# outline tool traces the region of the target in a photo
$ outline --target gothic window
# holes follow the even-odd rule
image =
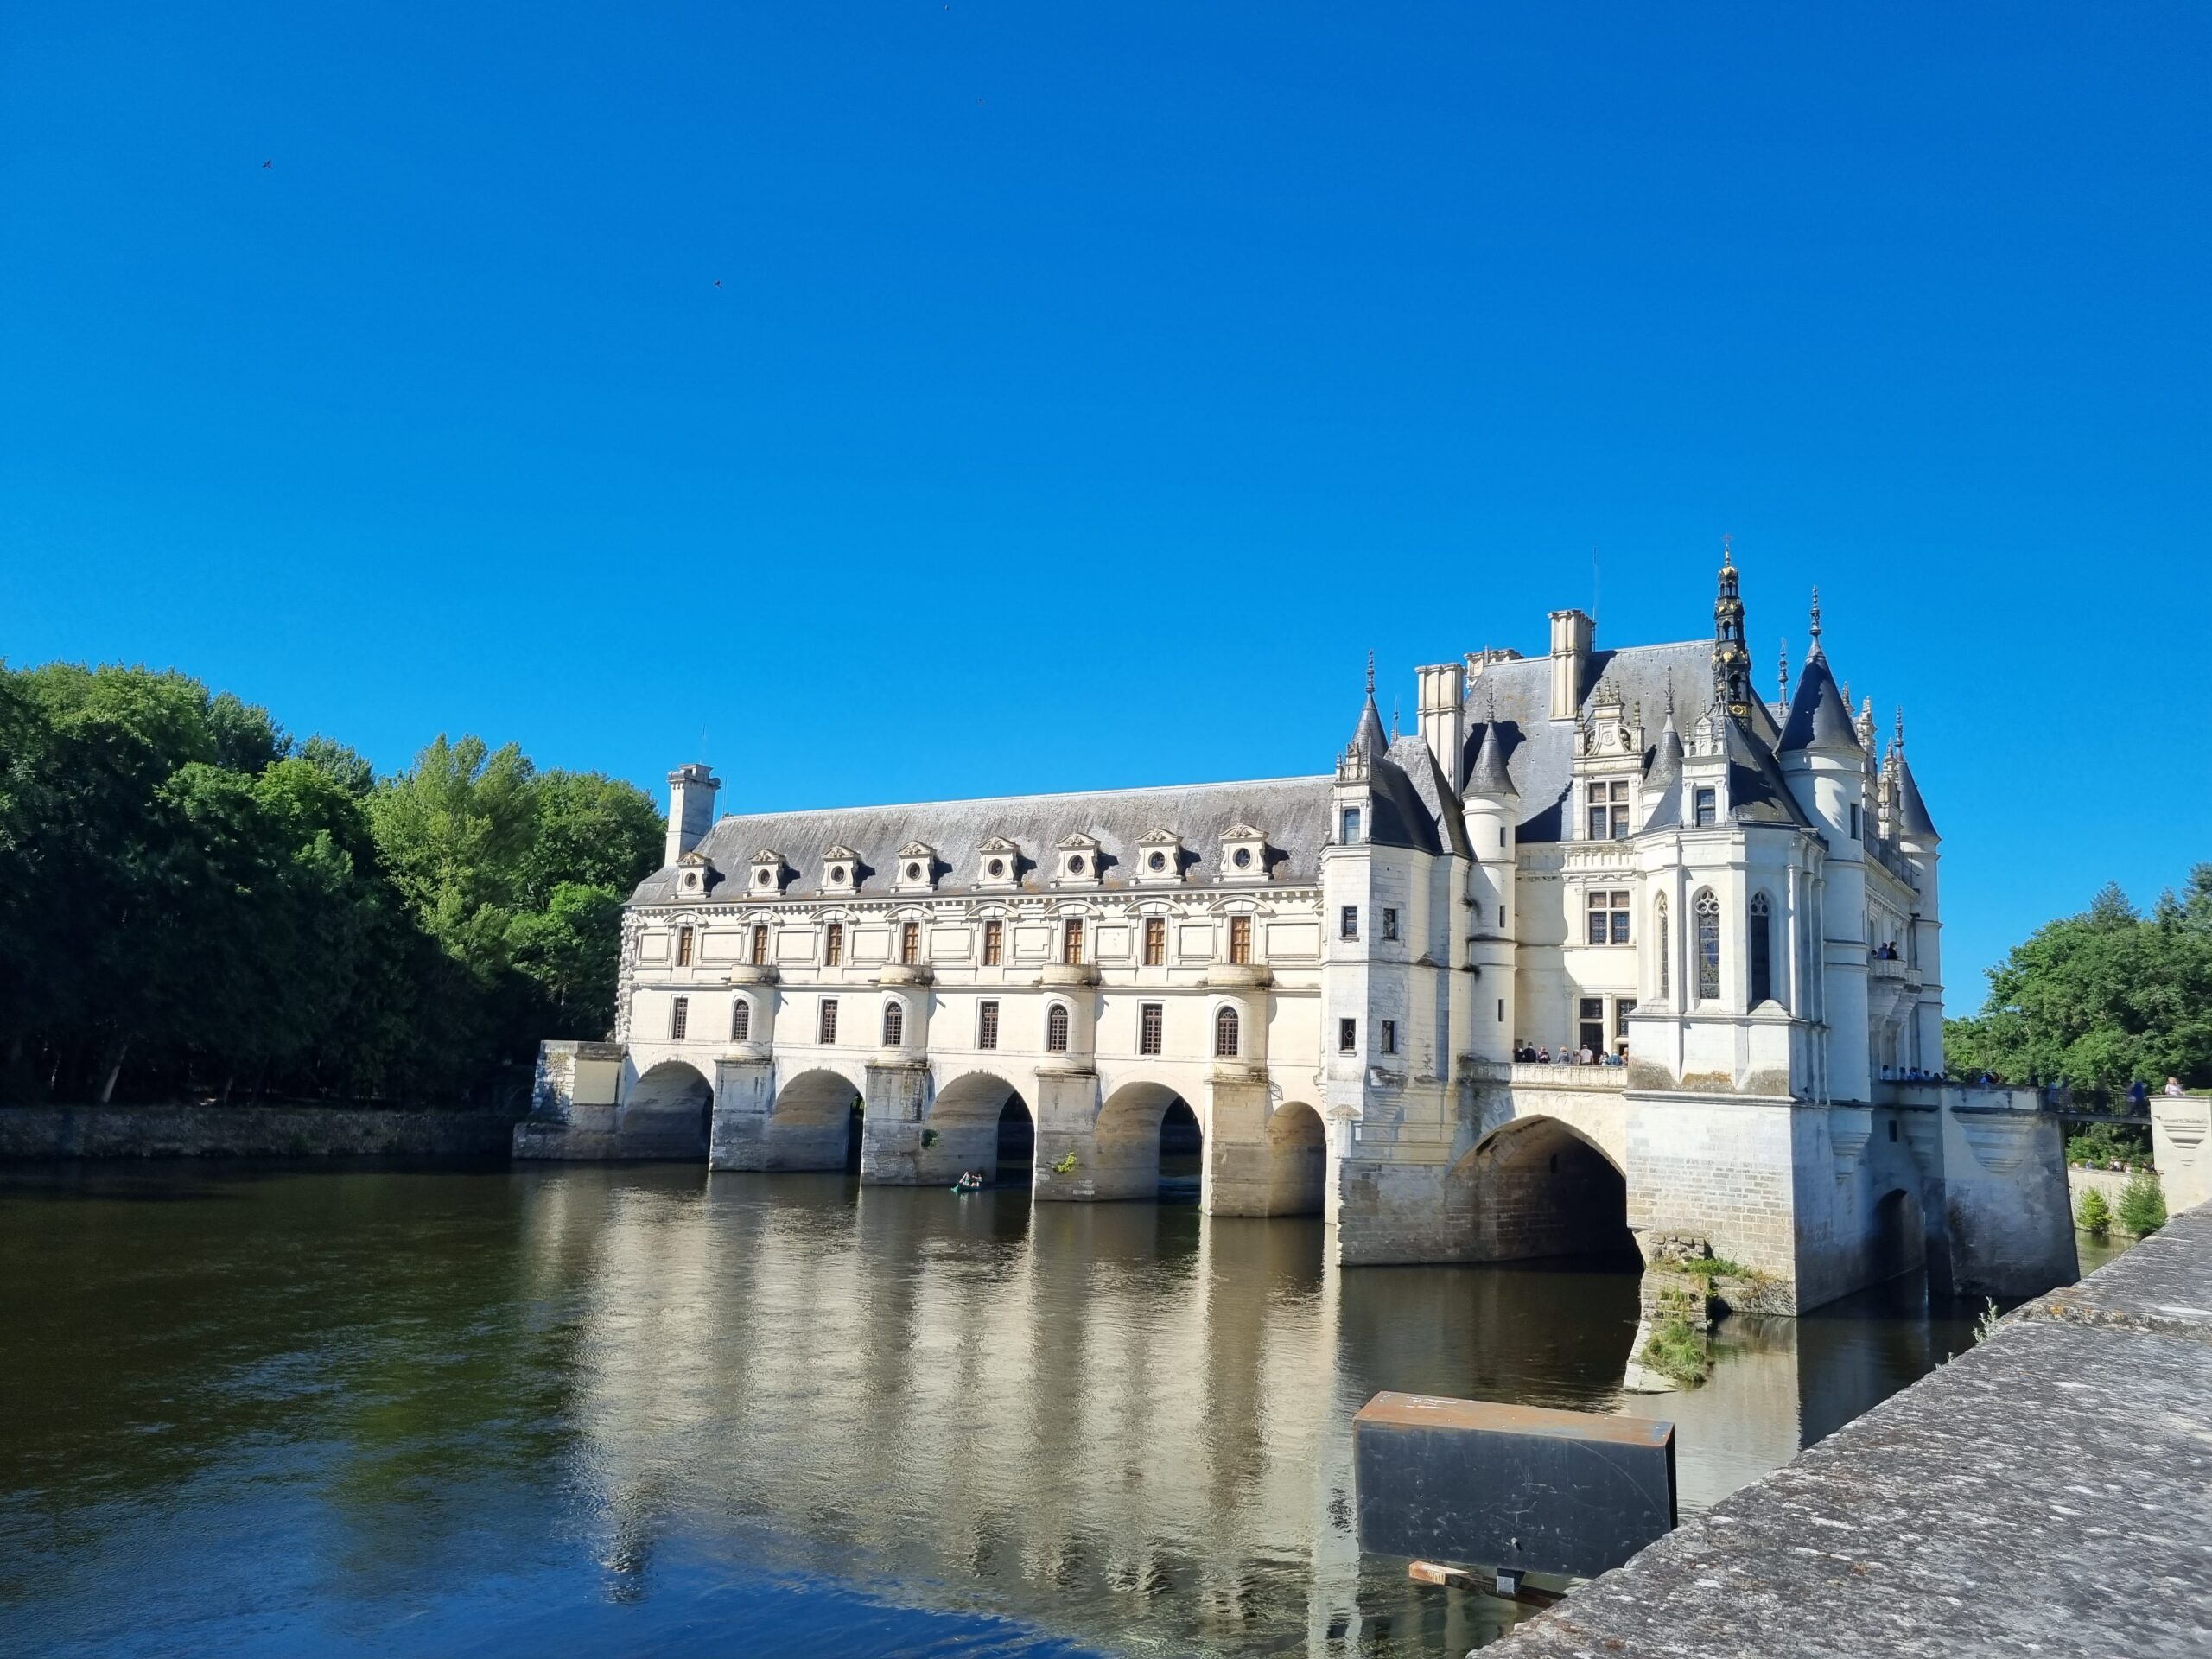
[[[1048,1052],[1061,1053],[1068,1051],[1070,1033],[1070,1016],[1065,1005],[1054,1003],[1048,1009],[1046,1033],[1046,1048]]]
[[[1657,994],[1662,1003],[1669,995],[1670,976],[1669,910],[1666,898],[1662,894],[1656,899],[1654,911],[1656,944]]]
[[[1590,1051],[1593,1055],[1601,1054],[1605,1046],[1605,1002],[1602,997],[1584,997],[1578,1000],[1579,1047]]]
[[[1003,959],[1004,924],[997,919],[987,919],[983,930],[982,960],[984,965],[1001,965]]]
[[[825,998],[821,1001],[818,1015],[817,1041],[825,1046],[833,1045],[836,1042],[838,1020],[838,1007],[836,998]]]
[[[1342,841],[1344,845],[1357,844],[1360,839],[1362,823],[1361,810],[1357,808],[1345,808],[1342,814]]]
[[[1229,961],[1233,964],[1248,964],[1251,962],[1252,932],[1251,918],[1248,916],[1233,916],[1230,921]]]
[[[886,1002],[883,1013],[882,1029],[882,1044],[887,1049],[903,1046],[903,1005],[896,1001]]]
[[[748,1001],[740,996],[733,1001],[730,1035],[732,1042],[744,1042],[748,1040],[751,1019],[751,1007]]]
[[[1630,942],[1629,893],[1626,890],[1591,890],[1586,896],[1586,940],[1590,944],[1625,944]]]
[[[1084,927],[1081,919],[1071,918],[1063,923],[1063,962],[1069,964],[1081,964],[1084,961]]]
[[[678,995],[671,1000],[669,1036],[671,1040],[683,1040],[687,1037],[689,998]]]
[[[1166,925],[1164,918],[1155,917],[1145,918],[1143,939],[1143,963],[1147,966],[1157,967],[1165,965],[1166,950]]]
[[[899,960],[902,964],[912,965],[918,963],[920,958],[920,944],[919,924],[913,922],[905,922],[900,926]]]
[[[1164,1025],[1164,1005],[1157,1002],[1149,1002],[1140,1005],[1140,1054],[1156,1057],[1163,1052]]]
[[[827,925],[825,934],[824,959],[825,965],[835,966],[841,964],[842,957],[843,925],[838,922],[832,922]]]
[[[1755,1007],[1773,998],[1770,906],[1765,893],[1755,893],[1749,905],[1747,952],[1750,977],[1749,1006]]]
[[[769,931],[766,925],[757,925],[751,930],[750,953],[752,964],[764,967],[769,962]]]
[[[1357,906],[1341,906],[1339,934],[1341,939],[1356,940],[1359,935],[1358,919],[1359,911]]]
[[[1694,899],[1696,994],[1700,1001],[1717,1000],[1720,995],[1719,903],[1711,890],[1701,890]]]
[[[977,1047],[983,1050],[995,1050],[998,1046],[1000,1005],[997,1001],[984,1001],[979,1004],[977,1032]]]
[[[1628,835],[1628,785],[1625,780],[1590,783],[1587,791],[1587,817],[1589,840],[1624,839]]]
[[[1694,798],[1694,819],[1696,827],[1713,827],[1716,822],[1717,810],[1715,790],[1710,786],[1695,788]]]
[[[1383,940],[1393,941],[1398,939],[1398,912],[1395,908],[1385,907],[1381,913],[1381,936]]]
[[[1340,1018],[1338,1024],[1338,1052],[1344,1053],[1357,1052],[1357,1020],[1352,1018]]]
[[[1217,1058],[1235,1058],[1239,1053],[1239,1020],[1236,1010],[1233,1007],[1224,1006],[1217,1012],[1215,1026],[1215,1050]]]
[[[677,941],[677,966],[690,966],[694,958],[694,931],[690,925],[678,928]]]

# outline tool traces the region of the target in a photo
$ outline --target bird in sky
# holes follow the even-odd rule
[[[718,289],[724,286],[721,279],[714,279],[712,285]]]
[[[273,168],[273,158],[265,160],[261,165],[264,169]]]

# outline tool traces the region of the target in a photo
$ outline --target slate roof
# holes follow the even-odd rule
[[[1851,715],[1822,654],[1815,651],[1804,664],[1778,748],[1783,753],[1820,748],[1863,753]]]
[[[721,874],[708,901],[741,901],[747,897],[748,861],[764,848],[781,852],[789,867],[779,895],[811,897],[821,892],[824,861],[833,846],[855,852],[861,899],[887,898],[899,846],[919,841],[936,849],[940,893],[975,893],[981,843],[996,835],[1020,843],[1020,892],[1051,892],[1052,850],[1064,837],[1081,832],[1098,839],[1102,889],[1113,892],[1134,887],[1141,839],[1162,827],[1180,836],[1186,882],[1203,885],[1220,879],[1221,836],[1236,825],[1249,824],[1267,836],[1269,879],[1276,884],[1316,882],[1319,849],[1328,830],[1332,777],[1316,777],[721,817],[699,845]],[[664,868],[638,885],[631,902],[647,905],[676,902],[674,871]],[[1426,817],[1414,786],[1395,766],[1382,762],[1399,780],[1399,804]]]
[[[1909,836],[1922,842],[1936,842],[1941,839],[1900,748],[1892,763],[1896,770],[1896,783],[1898,792],[1897,810],[1900,836]]]

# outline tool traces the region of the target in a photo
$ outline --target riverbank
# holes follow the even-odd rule
[[[77,1159],[312,1158],[387,1155],[445,1158],[505,1158],[511,1145],[514,1117],[488,1111],[310,1106],[134,1105],[130,1106],[0,1106],[0,1162]]]
[[[1592,1653],[1820,1656],[1917,1651],[1974,1655],[2204,1652],[2212,1643],[2212,1618],[2200,1588],[2212,1575],[2212,1465],[2201,1427],[2204,1400],[2212,1397],[2212,1207],[2197,1207],[2080,1282],[2024,1306],[1999,1323],[1990,1338],[1516,1630],[1497,1650],[1510,1659],[1562,1659]]]

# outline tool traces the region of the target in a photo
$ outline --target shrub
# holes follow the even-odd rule
[[[2076,1215],[2077,1225],[2096,1240],[2102,1241],[2108,1236],[2112,1220],[2111,1209],[2101,1191],[2092,1186],[2083,1193]]]
[[[1745,1278],[1758,1276],[1728,1258],[1707,1257],[1685,1260],[1679,1264],[1678,1270],[1688,1275],[1709,1281],[1717,1277]]]
[[[1077,1167],[1077,1154],[1071,1151],[1050,1166],[1053,1173],[1064,1175],[1074,1173]]]
[[[1643,1363],[1684,1387],[1694,1386],[1703,1381],[1711,1364],[1706,1339],[1684,1319],[1669,1319],[1656,1326],[1642,1353]]]
[[[2145,1237],[2158,1230],[2167,1221],[2167,1211],[2161,1185],[2155,1174],[2146,1172],[2134,1176],[2123,1190],[2116,1211],[2120,1227],[2139,1237]]]

